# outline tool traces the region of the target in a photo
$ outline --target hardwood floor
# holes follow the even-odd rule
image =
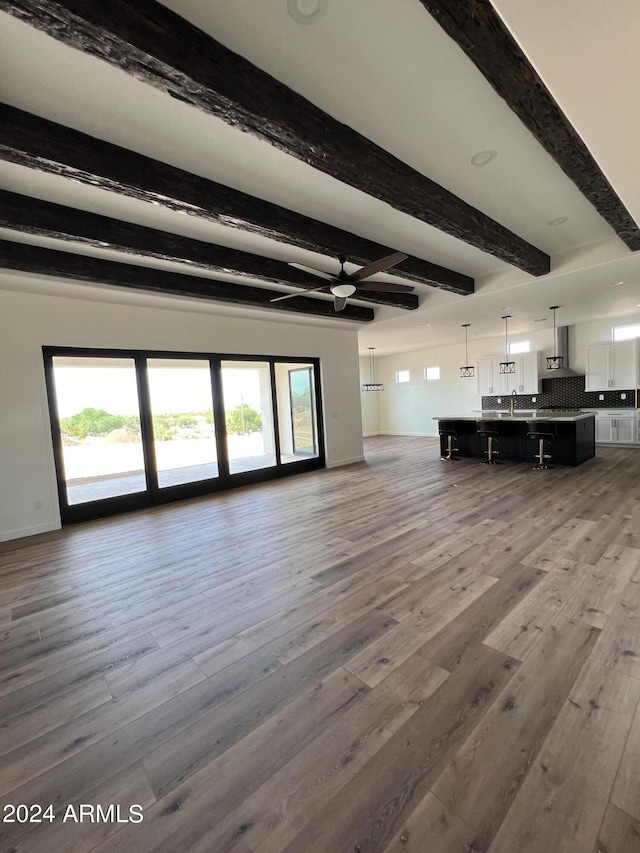
[[[579,467],[536,472],[519,463],[488,468],[471,459],[449,464],[438,459],[437,439],[377,438],[366,441],[367,462],[89,524],[0,546],[0,806],[52,804],[53,822],[2,824],[2,851],[265,853],[626,853],[640,849],[640,448],[599,448],[596,458]],[[96,821],[95,805],[121,807]]]

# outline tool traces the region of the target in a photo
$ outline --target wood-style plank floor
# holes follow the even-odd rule
[[[579,467],[536,472],[525,465],[482,466],[476,461],[440,462],[435,438],[385,438],[366,441],[366,462],[72,528],[0,546],[0,801],[5,821],[17,804],[52,806],[53,821],[0,824],[2,851],[165,853],[374,853],[639,853],[640,844],[640,448],[599,448],[596,458]]]

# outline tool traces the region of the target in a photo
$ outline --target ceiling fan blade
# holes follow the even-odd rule
[[[335,276],[333,276],[323,271],[318,270],[307,266],[295,263],[287,264],[295,268],[328,280],[334,280]]]
[[[325,291],[328,286],[324,285],[318,287],[305,289],[297,292],[287,294],[274,298],[270,300],[271,303],[281,301],[292,298],[298,296],[304,295],[311,292]]]
[[[366,281],[362,285],[358,285],[357,290],[360,294],[366,291],[376,292],[403,293],[410,293],[416,289],[412,286],[392,283],[382,282],[373,282]]]
[[[408,257],[406,254],[399,252],[391,255],[368,264],[349,276],[349,280],[354,282],[359,281],[372,275],[390,268],[400,263]]]
[[[334,296],[334,305],[335,311],[341,311],[345,308],[347,301],[347,297]]]

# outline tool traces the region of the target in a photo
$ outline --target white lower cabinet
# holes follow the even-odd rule
[[[597,443],[608,443],[631,444],[636,443],[636,436],[640,437],[636,430],[636,420],[640,421],[640,416],[637,419],[635,411],[624,412],[598,411],[595,418],[595,437]]]
[[[609,443],[613,442],[613,427],[614,419],[610,417],[596,415],[595,422],[595,439],[597,443]]]

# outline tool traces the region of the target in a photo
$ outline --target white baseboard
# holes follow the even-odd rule
[[[373,437],[381,435],[381,433],[379,431],[377,432],[363,433],[363,438]]]
[[[0,542],[23,538],[60,529],[60,526],[53,522],[49,522],[38,525],[35,525],[23,528],[6,531],[0,531]]]
[[[438,433],[412,432],[403,432],[395,431],[393,432],[381,432],[380,435],[405,437],[429,437],[438,438]]]
[[[343,460],[339,460],[331,462],[326,462],[326,468],[333,468],[340,467],[357,463],[365,461],[365,456],[361,455],[350,459]]]

